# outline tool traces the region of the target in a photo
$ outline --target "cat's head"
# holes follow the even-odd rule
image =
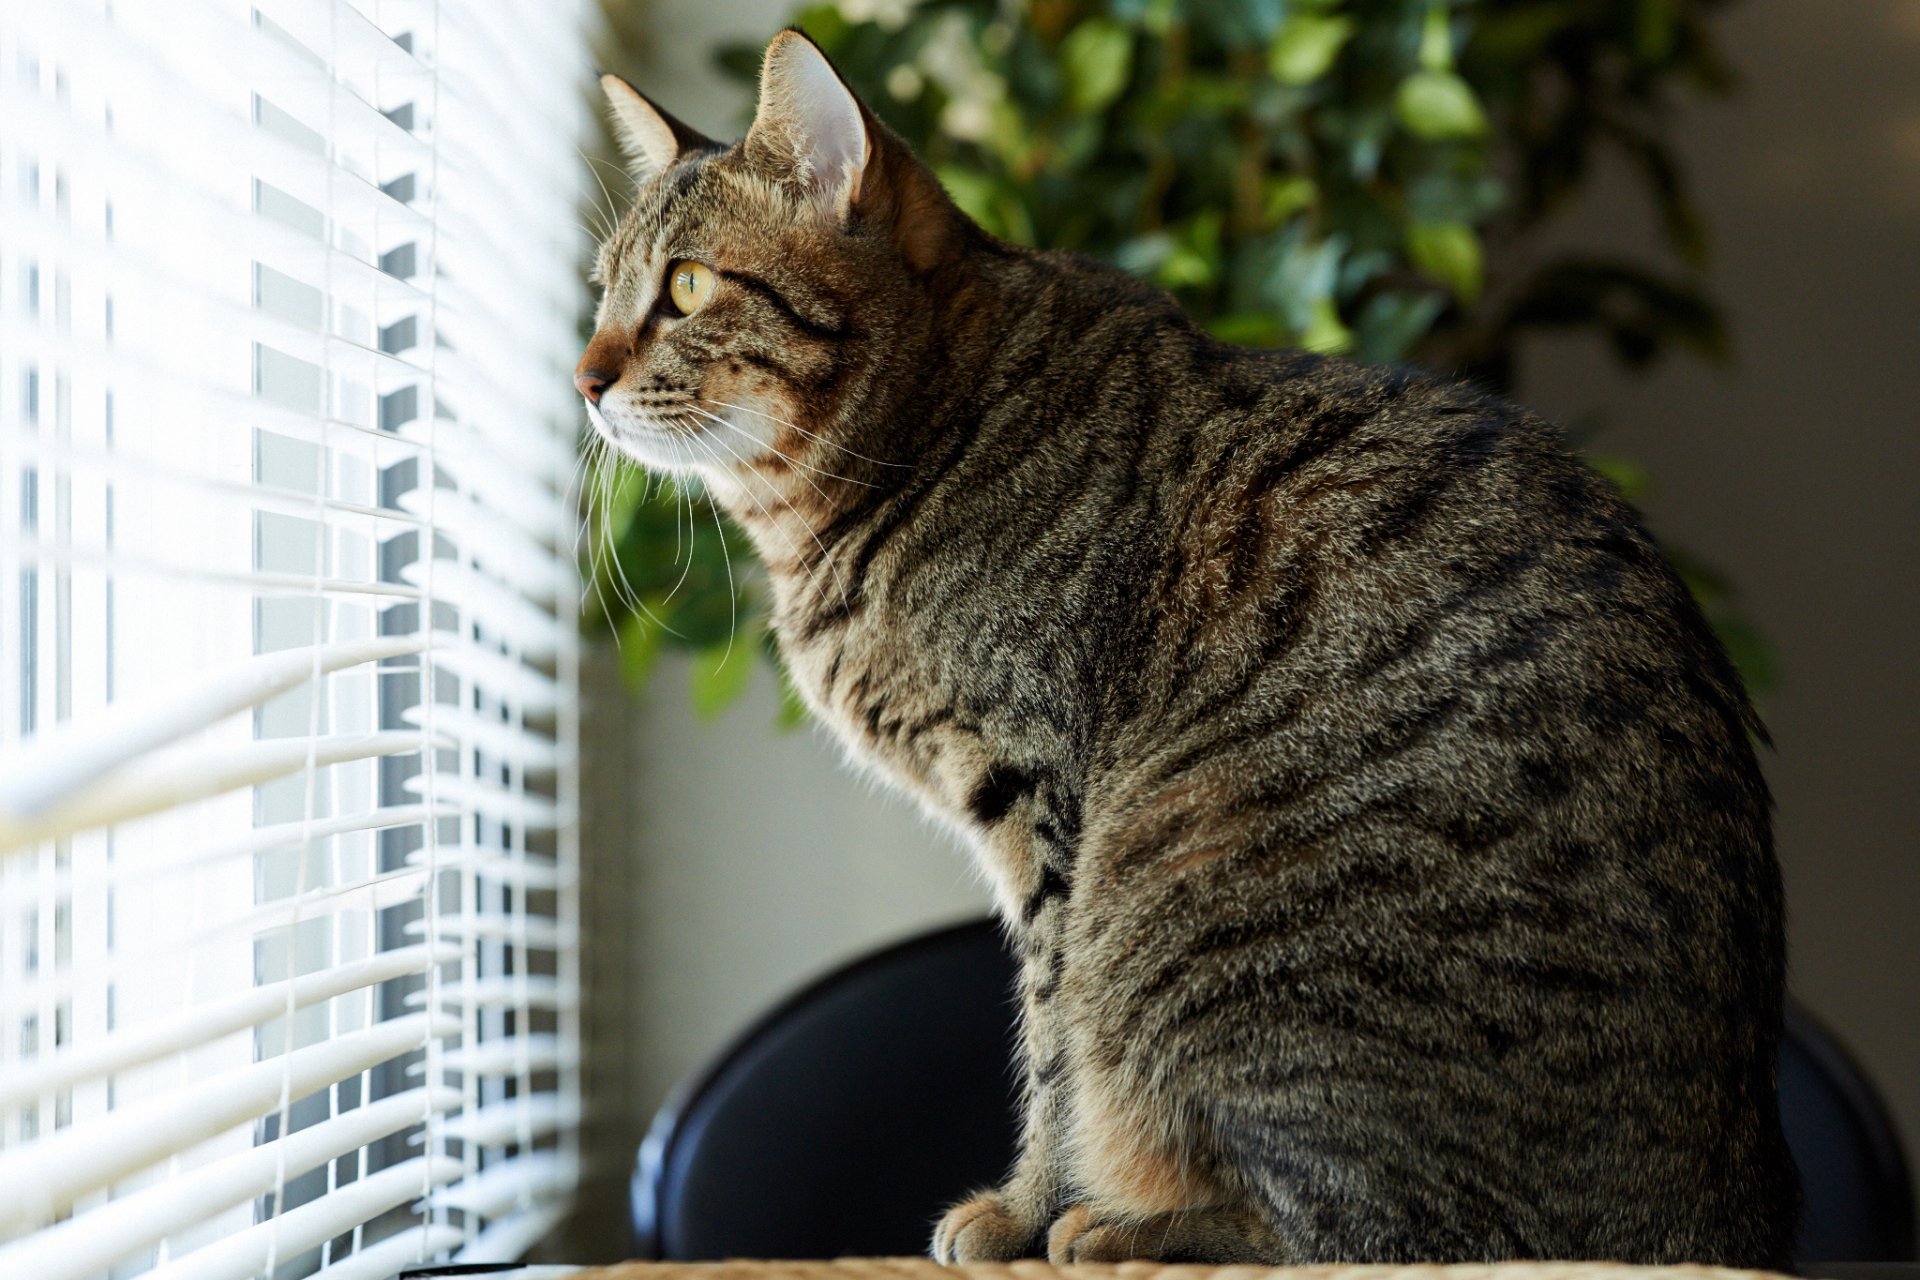
[[[908,150],[851,92],[817,46],[795,29],[775,37],[764,58],[757,114],[744,140],[730,147],[708,140],[666,114],[618,77],[603,77],[617,131],[638,185],[634,203],[600,250],[596,276],[603,289],[594,334],[576,368],[576,382],[596,431],[645,465],[736,483],[782,471],[843,472],[856,434],[900,377],[901,362],[928,341],[930,293],[979,233]]]

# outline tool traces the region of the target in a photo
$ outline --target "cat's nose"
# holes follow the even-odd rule
[[[597,405],[604,391],[615,380],[599,372],[591,370],[579,370],[574,377],[574,382],[581,395],[590,403]]]

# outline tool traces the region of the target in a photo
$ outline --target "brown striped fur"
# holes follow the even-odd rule
[[[759,117],[742,145],[707,144],[620,85],[609,86],[644,182],[602,257],[605,296],[584,367],[609,376],[595,425],[642,462],[696,474],[754,538],[770,569],[780,647],[810,705],[858,760],[911,792],[975,848],[1022,964],[1025,1150],[1005,1185],[951,1211],[933,1241],[943,1260],[1169,1258],[1282,1262],[1590,1258],[1779,1267],[1789,1260],[1798,1193],[1773,1094],[1783,969],[1781,892],[1748,703],[1720,647],[1633,513],[1532,414],[1469,388],[1416,373],[1218,343],[1160,292],[1096,262],[999,243],[962,217],[900,140],[846,93],[811,43],[791,32],[769,48]],[[709,263],[721,281],[706,307],[684,318],[660,299],[669,262]]]

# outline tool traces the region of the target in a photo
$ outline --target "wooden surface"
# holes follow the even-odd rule
[[[1606,1263],[1517,1262],[1493,1264],[1439,1265],[1345,1265],[1292,1267],[1169,1265],[1147,1262],[1056,1267],[1039,1260],[946,1267],[923,1258],[864,1258],[833,1261],[734,1261],[715,1263],[629,1263],[581,1272],[575,1280],[1055,1280],[1287,1280],[1748,1280],[1773,1274],[1700,1266],[1649,1267]]]

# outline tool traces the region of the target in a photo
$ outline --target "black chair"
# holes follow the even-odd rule
[[[658,1114],[640,1154],[632,1189],[636,1257],[688,1261],[738,1257],[822,1258],[922,1253],[942,1207],[1003,1177],[1015,1148],[1017,1091],[1011,1068],[1013,965],[992,922],[978,921],[941,930],[886,948],[826,976],[766,1014],[706,1071],[681,1087]],[[1780,1069],[1782,1117],[1807,1190],[1799,1257],[1824,1261],[1895,1261],[1914,1257],[1913,1208],[1907,1169],[1887,1114],[1871,1086],[1829,1033],[1796,1009],[1789,1013]]]

